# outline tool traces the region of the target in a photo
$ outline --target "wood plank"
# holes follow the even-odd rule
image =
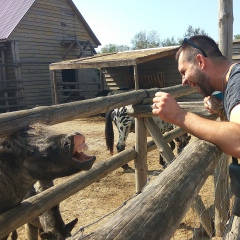
[[[99,240],[112,239],[118,240],[123,239],[136,239],[140,240],[151,239],[157,239],[166,240],[170,239],[180,224],[191,205],[195,197],[205,182],[209,175],[214,169],[220,155],[219,149],[213,144],[201,140],[197,140],[188,144],[183,151],[168,168],[167,168],[151,183],[138,195],[124,206],[114,215],[92,233],[84,237],[84,239],[95,239]],[[82,239],[82,233],[73,237],[73,240]],[[137,232],[132,230],[137,228]]]
[[[28,110],[23,110],[16,113],[8,113],[1,115],[0,122],[0,135],[4,136],[9,134],[14,131],[32,124],[36,122],[36,121],[50,125],[75,119],[77,118],[90,116],[101,113],[110,109],[118,108],[124,106],[131,104],[135,104],[141,102],[148,96],[152,96],[156,93],[157,89],[152,89],[148,90],[137,90],[105,97],[100,97],[91,99],[57,105],[46,107],[38,107]],[[195,89],[190,87],[181,85],[170,88],[165,88],[164,91],[171,93],[173,97],[186,94],[188,94]]]
[[[141,192],[142,188],[143,189],[147,182],[147,169],[148,171],[147,164],[147,132],[146,128],[144,124],[144,119],[139,119],[139,118],[135,120],[135,147],[137,155],[134,161],[135,168],[136,188],[136,193]]]
[[[175,157],[170,147],[164,139],[163,136],[159,130],[159,129],[155,122],[152,118],[148,118],[145,120],[145,124],[152,137],[158,148],[161,155],[165,161],[169,164],[172,162]]]

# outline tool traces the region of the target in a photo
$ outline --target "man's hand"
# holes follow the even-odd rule
[[[222,100],[219,99],[211,95],[212,96],[205,97],[204,100],[204,106],[207,111],[212,114],[213,114],[217,113],[223,109],[223,105]]]
[[[169,93],[162,92],[157,92],[155,95],[154,99],[153,97],[153,103],[154,103],[152,107],[153,108],[152,112],[154,115],[158,115],[161,119],[167,122],[178,125],[182,122],[184,121],[184,117],[186,113],[183,109],[181,109],[177,102]]]

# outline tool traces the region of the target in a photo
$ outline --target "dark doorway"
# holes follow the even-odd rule
[[[67,70],[62,70],[62,74],[63,88],[64,91],[63,92],[64,96],[67,96],[67,98],[66,100],[68,101],[74,96],[78,93],[77,92],[73,90],[77,89],[76,83],[77,78],[76,74],[76,70],[74,69],[65,69]]]

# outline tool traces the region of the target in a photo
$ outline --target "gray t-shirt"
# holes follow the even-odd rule
[[[237,64],[232,67],[229,77],[224,94],[224,110],[226,114],[228,121],[230,118],[230,114],[233,107],[240,103],[240,63]]]

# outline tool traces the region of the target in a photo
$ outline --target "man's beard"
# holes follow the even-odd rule
[[[197,69],[194,71],[196,71],[195,76],[196,79],[195,80],[196,83],[200,89],[201,94],[205,97],[210,96],[214,91],[214,90],[210,84],[210,80],[209,79],[206,75],[206,74]]]

